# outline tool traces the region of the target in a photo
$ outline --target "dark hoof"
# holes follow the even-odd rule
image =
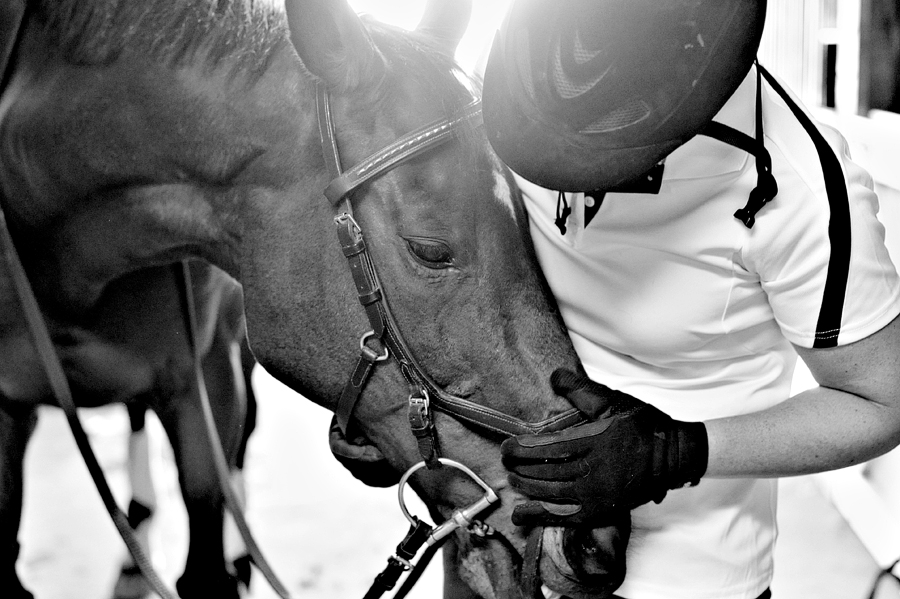
[[[115,584],[113,592],[112,599],[146,599],[151,596],[152,588],[136,566],[124,566],[121,571],[118,579]]]
[[[12,588],[0,588],[0,596],[10,599],[34,599],[34,595],[21,586],[20,582],[18,581],[17,577],[13,577],[12,584]],[[1,581],[5,584],[9,581]]]
[[[244,555],[237,558],[231,563],[230,573],[235,577],[245,590],[249,590],[252,571],[251,567],[252,559],[250,555]]]
[[[189,579],[183,575],[176,583],[176,591],[181,599],[207,599],[211,598],[222,599],[243,599],[242,586],[236,577],[227,574],[223,577],[218,579],[208,578],[202,580],[196,579]]]

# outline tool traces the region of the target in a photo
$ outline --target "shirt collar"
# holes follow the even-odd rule
[[[674,151],[666,158],[664,180],[700,178],[719,175],[740,170],[746,162],[749,156],[746,152],[722,142],[703,135],[697,135]],[[749,135],[755,137],[756,76],[754,67],[713,119]]]

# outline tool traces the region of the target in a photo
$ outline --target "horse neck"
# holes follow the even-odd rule
[[[110,281],[127,272],[188,258],[201,258],[239,278],[241,256],[247,252],[246,230],[258,238],[266,232],[253,229],[257,210],[252,204],[291,185],[283,178],[296,163],[297,134],[315,141],[314,97],[308,81],[297,82],[296,58],[282,54],[257,84],[244,86],[200,72],[170,73],[150,65],[123,65],[118,75],[111,69],[100,74],[106,82],[92,89],[87,81],[78,105],[67,109],[62,94],[23,92],[24,108],[9,120],[15,124],[18,115],[24,130],[35,129],[48,138],[54,130],[64,131],[63,146],[34,145],[29,158],[20,161],[18,186],[6,186],[11,226],[32,279],[39,282],[37,291],[66,309],[80,310],[93,304]],[[209,183],[208,173],[225,164],[255,157],[257,151],[262,157],[228,184]],[[108,192],[99,184],[91,183],[95,163],[127,182]],[[44,115],[62,114],[43,131],[40,120],[21,115],[30,109]],[[112,108],[92,113],[96,98],[118,96]],[[35,95],[47,99],[33,108],[27,105]],[[68,134],[70,121],[79,124],[78,134]],[[146,111],[135,118],[127,112],[137,107]],[[46,84],[54,92],[56,77]],[[80,81],[71,84],[80,91]]]

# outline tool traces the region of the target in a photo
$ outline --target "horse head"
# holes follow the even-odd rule
[[[522,422],[548,422],[571,408],[548,388],[549,373],[558,366],[580,367],[535,259],[520,197],[509,173],[493,154],[477,126],[460,132],[455,143],[436,149],[366,184],[352,198],[388,297],[392,299],[400,331],[444,390]],[[415,32],[406,35],[374,23],[365,26],[344,3],[296,2],[286,4],[292,40],[305,66],[330,93],[342,158],[347,168],[427,122],[454,120],[480,91],[448,58],[458,42],[468,16],[464,10],[447,11],[451,3],[431,2]],[[570,597],[612,590],[620,581],[621,570],[607,557],[624,546],[623,530],[611,528],[587,534],[548,530],[542,574]],[[521,499],[508,487],[497,451],[497,438],[473,433],[473,425],[439,413],[437,419],[442,453],[474,468],[505,500],[487,522],[506,536],[521,555],[525,551],[523,533],[509,524],[510,511]],[[457,568],[464,580],[485,596],[518,596],[522,589],[509,575],[521,568],[520,555],[508,555],[503,544],[460,535]],[[384,369],[396,389],[385,394],[386,401],[359,406],[358,421],[392,463],[402,468],[418,457],[409,435],[395,435],[406,423],[396,400],[403,374]],[[472,482],[441,472],[419,471],[415,487],[443,519],[456,507],[472,502]],[[587,554],[603,555],[596,563],[585,564]]]
[[[13,235],[30,241],[22,258],[34,280],[56,282],[35,290],[48,304],[66,312],[86,308],[113,278],[134,269],[185,257],[200,257],[223,268],[243,283],[249,342],[259,362],[274,376],[320,405],[335,411],[360,354],[361,336],[372,327],[334,229],[346,202],[335,205],[321,193],[333,180],[320,136],[321,95],[324,87],[341,164],[347,169],[427,124],[459,121],[448,140],[357,186],[347,195],[399,333],[436,390],[457,402],[530,430],[566,419],[574,409],[550,389],[550,373],[557,368],[581,369],[530,243],[527,217],[513,179],[492,151],[475,119],[459,117],[478,98],[479,88],[454,63],[450,54],[464,27],[456,3],[431,4],[418,30],[407,32],[358,17],[343,0],[288,0],[285,15],[260,4],[197,1],[99,2],[47,0],[32,13],[0,111],[0,181],[6,198],[30,198],[6,207]],[[525,595],[519,579],[528,532],[511,524],[511,511],[524,499],[509,486],[498,448],[506,429],[435,410],[433,416],[440,453],[473,469],[501,498],[484,519],[498,534],[482,538],[459,529],[446,565],[478,596],[511,599]],[[539,567],[545,585],[574,598],[609,594],[622,581],[627,524],[585,533],[546,529]],[[410,377],[395,359],[375,368],[352,411],[352,423],[400,473],[422,459],[408,420]],[[450,468],[418,469],[409,482],[439,520],[483,493],[471,479]]]

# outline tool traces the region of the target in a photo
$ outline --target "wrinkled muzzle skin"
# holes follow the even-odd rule
[[[581,599],[611,596],[624,580],[625,572],[624,555],[630,533],[630,518],[626,515],[621,523],[603,528],[590,529],[551,527],[543,530],[543,549],[539,566],[542,582],[550,589],[573,599]]]

